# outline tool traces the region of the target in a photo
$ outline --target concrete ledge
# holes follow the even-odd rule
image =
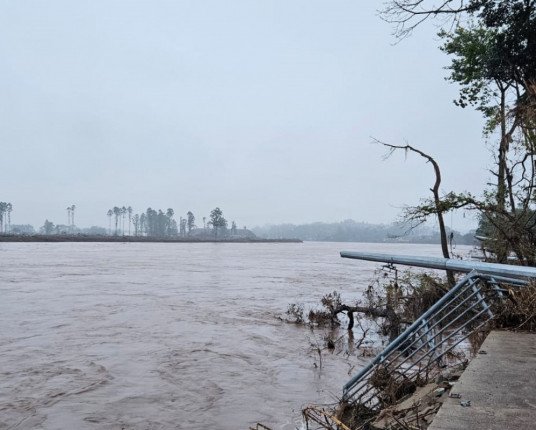
[[[493,331],[486,339],[480,349],[487,354],[480,354],[475,357],[452,389],[452,393],[461,393],[462,399],[447,398],[428,430],[458,430],[467,429],[480,430],[529,429],[536,428],[536,334],[505,332],[507,331]],[[461,407],[460,400],[471,401],[471,407]]]

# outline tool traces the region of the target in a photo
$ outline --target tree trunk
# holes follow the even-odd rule
[[[420,150],[409,145],[401,146],[393,145],[377,141],[375,141],[389,148],[393,151],[399,149],[408,150],[416,153],[432,164],[435,174],[435,181],[434,185],[430,190],[432,191],[434,198],[434,202],[436,210],[435,212],[437,217],[440,231],[441,249],[444,258],[450,258],[447,235],[443,215],[443,210],[441,206],[441,201],[439,193],[439,190],[441,182],[441,174],[439,166],[434,158]],[[455,282],[454,272],[448,270],[446,271],[448,283],[452,286],[454,286]]]

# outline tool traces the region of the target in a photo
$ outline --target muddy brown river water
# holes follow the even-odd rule
[[[320,243],[272,244],[32,243],[0,243],[0,429],[245,429],[259,421],[275,429],[294,429],[299,426],[301,406],[309,402],[333,402],[341,393],[342,384],[368,359],[325,353],[321,369],[309,344],[323,334],[280,321],[290,303],[302,303],[307,307],[317,304],[324,294],[337,289],[345,299],[355,300],[366,287],[378,264],[340,259],[338,252],[343,249],[421,255],[439,255],[439,247],[434,245]]]

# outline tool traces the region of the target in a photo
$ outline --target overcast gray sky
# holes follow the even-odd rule
[[[199,219],[217,205],[240,226],[284,222],[339,221],[350,217],[358,221],[389,222],[395,219],[402,204],[414,204],[429,193],[434,171],[419,158],[399,155],[382,162],[383,149],[370,143],[372,136],[396,144],[408,142],[435,156],[444,170],[444,190],[480,192],[489,175],[490,156],[482,141],[480,115],[452,105],[458,89],[444,80],[448,58],[439,51],[435,28],[426,25],[400,44],[393,45],[392,28],[376,15],[382,1],[334,0],[304,0],[0,1],[0,200],[14,203],[13,222],[41,225],[45,219],[66,224],[66,205],[76,204],[77,226],[107,225],[106,211],[113,206],[131,205],[136,210],[173,207],[179,215],[191,210]],[[463,230],[475,223],[459,216],[452,218],[452,227]]]

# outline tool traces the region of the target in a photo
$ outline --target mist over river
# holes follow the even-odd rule
[[[217,243],[0,243],[0,429],[246,429],[258,421],[275,429],[294,429],[300,418],[301,407],[308,402],[333,402],[341,393],[343,383],[368,359],[325,353],[322,368],[315,366],[317,359],[310,349],[311,330],[283,322],[276,317],[284,315],[289,303],[318,304],[322,296],[334,290],[353,302],[367,286],[379,264],[340,259],[339,250],[354,250],[419,255],[440,256],[439,245],[328,243]]]

